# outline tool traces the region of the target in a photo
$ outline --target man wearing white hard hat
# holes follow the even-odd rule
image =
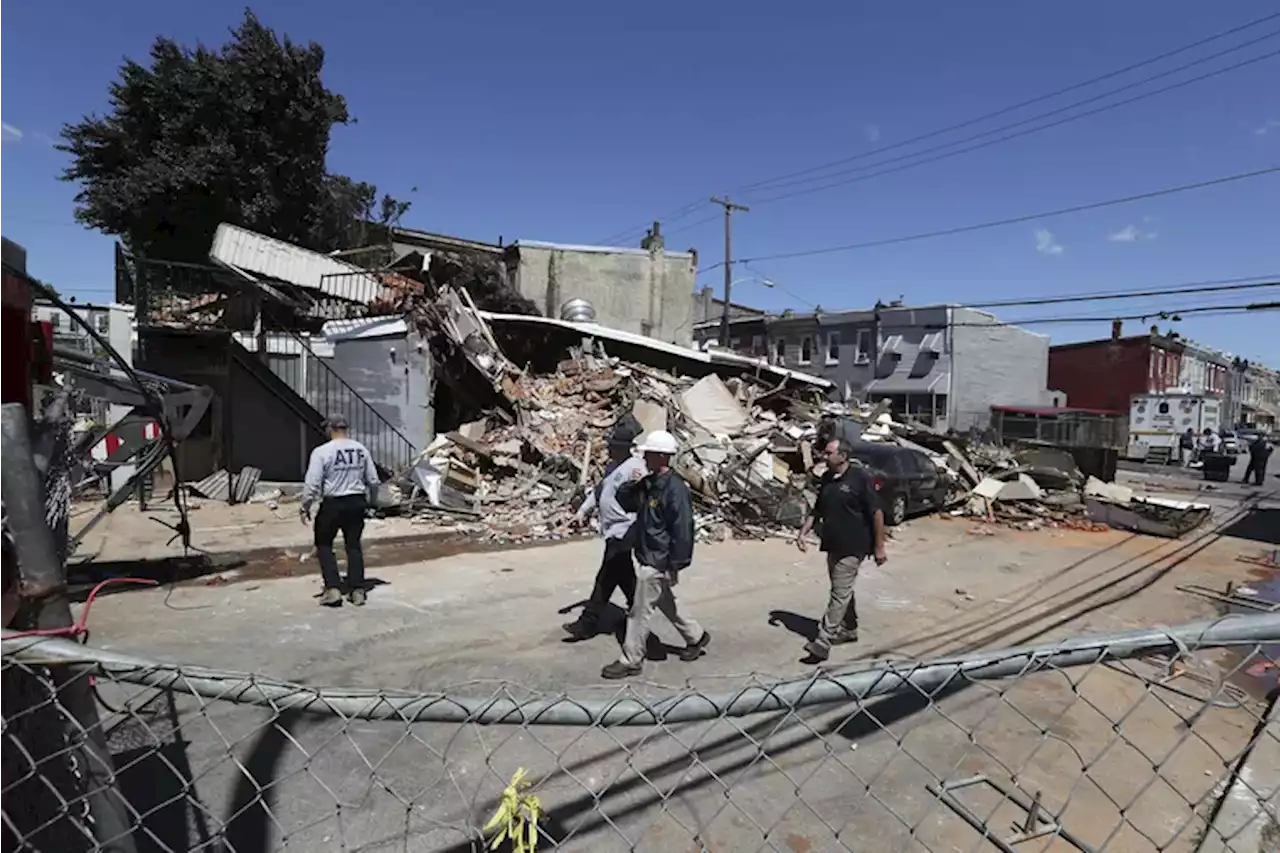
[[[688,486],[669,466],[678,449],[675,437],[663,430],[656,430],[645,435],[637,447],[644,455],[647,472],[636,471],[630,481],[617,487],[616,499],[623,508],[636,514],[633,530],[634,553],[636,560],[636,591],[629,615],[621,659],[602,668],[602,677],[610,679],[619,679],[641,674],[654,611],[660,611],[673,625],[687,644],[678,656],[685,661],[693,661],[702,655],[711,638],[698,623],[680,614],[673,591],[683,570],[690,565],[693,551],[694,529],[691,498]]]

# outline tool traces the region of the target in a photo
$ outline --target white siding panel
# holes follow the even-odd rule
[[[285,282],[325,293],[336,298],[365,303],[380,293],[382,285],[377,278],[367,274],[360,268],[321,254],[227,223],[218,225],[210,252],[211,258],[266,278]]]

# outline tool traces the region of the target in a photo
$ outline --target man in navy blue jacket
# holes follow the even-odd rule
[[[623,509],[636,512],[633,532],[636,563],[636,592],[629,616],[621,659],[604,667],[601,675],[608,679],[619,679],[641,674],[652,618],[656,610],[668,618],[686,643],[679,657],[685,661],[697,660],[708,644],[711,636],[696,622],[680,614],[672,589],[692,560],[694,532],[691,498],[687,484],[669,467],[677,448],[676,440],[669,432],[658,430],[647,435],[638,448],[644,453],[648,474],[636,471],[632,480],[619,486],[616,497]]]

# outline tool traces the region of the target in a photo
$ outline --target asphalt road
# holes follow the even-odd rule
[[[1093,666],[946,692],[676,725],[584,729],[526,722],[491,726],[348,721],[332,714],[271,712],[228,701],[200,702],[104,683],[104,700],[138,709],[112,737],[118,751],[137,760],[123,773],[135,804],[155,804],[147,819],[159,850],[226,836],[237,850],[469,850],[511,774],[526,767],[549,817],[542,826],[568,850],[980,850],[981,836],[927,791],[929,784],[982,773],[1040,792],[1067,828],[1107,850],[1187,849],[1215,784],[1251,729],[1249,708],[1209,708],[1109,668]],[[642,681],[624,686],[599,682],[598,669],[618,654],[613,637],[567,646],[557,625],[587,593],[598,558],[597,543],[575,543],[540,549],[456,555],[423,563],[379,568],[368,607],[327,611],[315,606],[315,577],[248,578],[113,596],[94,605],[93,643],[158,659],[264,674],[302,684],[368,688],[433,696],[565,696],[598,701],[732,691],[776,677],[813,677],[798,659],[826,595],[822,558],[776,542],[703,545],[677,594],[714,635],[707,657],[685,665],[659,643]],[[1169,496],[1213,502],[1214,525],[1176,542],[1113,532],[987,530],[963,520],[921,519],[898,531],[885,567],[865,566],[858,584],[863,641],[832,656],[835,672],[866,667],[873,659],[924,660],[959,651],[1187,621],[1214,615],[1214,604],[1175,590],[1188,580],[1218,587],[1242,574],[1236,556],[1258,552],[1259,541],[1221,535],[1246,523],[1258,494],[1232,485],[1204,491],[1189,477],[1171,477]],[[988,790],[971,789],[963,795],[1003,835],[1019,811]],[[1196,655],[1186,666],[1212,684],[1220,675],[1220,655]]]

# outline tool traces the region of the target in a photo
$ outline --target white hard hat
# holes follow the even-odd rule
[[[677,441],[672,434],[664,430],[655,430],[644,436],[636,447],[642,452],[651,452],[670,455],[674,455],[678,449]]]

